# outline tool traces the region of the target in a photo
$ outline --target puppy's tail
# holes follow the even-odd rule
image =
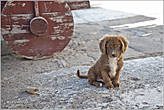
[[[80,78],[88,79],[88,76],[86,75],[80,75],[80,71],[78,69],[77,72],[77,76]]]

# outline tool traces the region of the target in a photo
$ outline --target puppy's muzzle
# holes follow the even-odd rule
[[[111,54],[112,57],[117,57],[114,50],[113,50]]]

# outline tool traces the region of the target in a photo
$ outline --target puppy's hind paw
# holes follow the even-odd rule
[[[96,87],[102,87],[104,85],[102,83],[98,83],[97,82]]]
[[[101,87],[102,85],[102,83],[97,82],[93,82],[89,84],[93,85],[97,87]]]

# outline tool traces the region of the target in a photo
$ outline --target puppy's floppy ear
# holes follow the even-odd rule
[[[106,53],[106,47],[105,47],[107,40],[106,36],[104,36],[100,39],[99,40],[99,44],[100,50],[102,53]]]
[[[124,52],[126,51],[128,47],[128,43],[129,43],[127,39],[125,37],[121,36],[120,35],[120,40],[122,45],[121,50],[122,48],[122,53],[126,53]]]

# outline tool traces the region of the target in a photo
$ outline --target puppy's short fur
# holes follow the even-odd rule
[[[126,38],[122,36],[116,36],[104,35],[99,41],[99,46],[102,54],[98,61],[89,69],[88,74],[89,75],[80,75],[80,71],[78,69],[77,74],[77,76],[80,78],[87,78],[89,83],[92,85],[99,87],[101,86],[101,83],[97,81],[100,80],[102,80],[107,88],[110,88],[119,87],[119,79],[121,70],[123,66],[123,56],[122,56],[125,51],[126,51],[128,46],[128,42]]]

